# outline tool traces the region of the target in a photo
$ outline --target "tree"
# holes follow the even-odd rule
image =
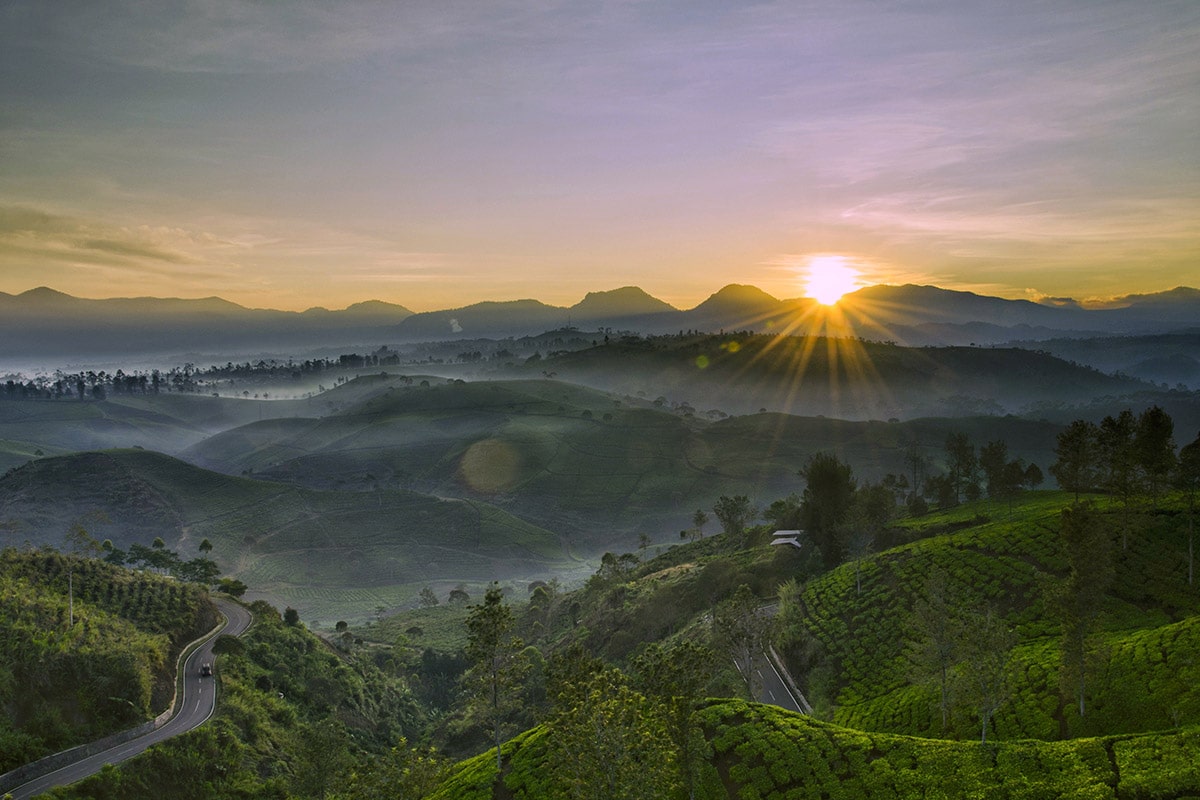
[[[811,457],[799,473],[807,481],[801,500],[801,517],[808,533],[820,549],[826,566],[832,568],[843,561],[840,543],[837,534],[837,527],[852,503],[856,486],[851,467],[843,463],[833,453],[819,452]]]
[[[1103,600],[1114,576],[1111,536],[1094,511],[1088,505],[1078,505],[1063,510],[1060,525],[1061,544],[1069,567],[1068,579],[1059,587],[1056,599],[1061,623],[1062,683],[1077,699],[1080,718],[1085,716],[1090,640],[1103,609]]]
[[[419,603],[422,608],[430,608],[438,605],[439,603],[437,596],[430,587],[426,586],[419,593]]]
[[[966,433],[955,433],[948,435],[944,447],[948,458],[948,473],[953,490],[955,504],[963,499],[976,499],[979,493],[978,474],[979,467],[974,447]]]
[[[1049,468],[1050,473],[1056,480],[1060,487],[1075,494],[1075,501],[1078,502],[1080,493],[1091,490],[1097,485],[1100,472],[1099,467],[1100,453],[1098,428],[1092,423],[1084,420],[1075,420],[1063,431],[1057,435],[1055,451],[1056,460]]]
[[[1030,463],[1026,468],[1023,475],[1023,484],[1030,490],[1034,490],[1044,482],[1044,476],[1042,470],[1034,463]]]
[[[294,627],[299,626],[300,622],[299,612],[295,609],[289,606],[285,610],[283,617],[283,620],[286,625]]]
[[[354,763],[348,747],[349,739],[343,726],[330,718],[313,724],[300,726],[295,737],[296,758],[291,780],[291,796],[303,798],[325,798],[333,787],[343,784],[349,776]]]
[[[692,516],[692,521],[696,539],[703,538],[703,529],[710,519],[703,509],[697,509]]]
[[[963,672],[968,697],[972,700],[979,716],[981,728],[981,742],[986,743],[988,729],[995,712],[1008,700],[1009,688],[1008,673],[1012,652],[1016,642],[1016,635],[1005,623],[998,610],[991,606],[985,606],[966,624],[959,626],[959,646],[963,659]]]
[[[918,444],[914,442],[905,447],[904,460],[905,466],[909,469],[911,476],[909,484],[911,494],[909,500],[910,504],[913,498],[923,497],[924,491],[924,483],[928,466],[927,460],[921,452]]]
[[[371,759],[351,773],[345,792],[341,796],[347,798],[387,798],[391,800],[421,800],[431,794],[443,783],[452,765],[433,748],[420,748],[410,747],[406,739],[401,738],[396,746],[385,755]]]
[[[989,497],[996,498],[1000,492],[1004,469],[1008,462],[1007,443],[1003,440],[992,440],[979,449],[978,463],[984,473]]]
[[[867,484],[855,491],[851,505],[836,528],[837,541],[842,552],[854,562],[857,594],[861,594],[861,562],[872,550],[883,527],[894,515],[895,499],[891,491],[879,485]]]
[[[732,497],[721,495],[712,509],[721,526],[723,531],[731,541],[740,541],[746,526],[754,517],[756,513],[747,496],[739,495]]]
[[[523,656],[524,642],[511,634],[516,621],[511,610],[503,601],[503,594],[498,584],[494,582],[489,587],[481,604],[471,606],[466,622],[468,639],[466,655],[472,666],[468,673],[467,679],[475,697],[475,709],[491,729],[496,750],[497,773],[502,767],[501,749],[503,724],[519,698],[522,679],[527,670]]]
[[[1192,586],[1194,575],[1194,520],[1198,494],[1200,494],[1200,433],[1192,443],[1181,448],[1177,462],[1175,476],[1175,484],[1184,494],[1187,501],[1188,515],[1188,583]]]
[[[1159,496],[1169,483],[1176,462],[1173,419],[1162,409],[1156,405],[1145,410],[1139,415],[1134,433],[1133,448],[1144,487],[1156,508]]]
[[[748,585],[742,583],[735,591],[731,598],[720,606],[713,615],[713,637],[715,646],[733,660],[746,686],[749,699],[754,700],[760,688],[757,669],[773,629],[773,620],[762,608]]]
[[[919,675],[932,675],[938,683],[940,695],[939,703],[943,733],[949,729],[951,709],[951,672],[957,660],[961,627],[959,605],[950,588],[949,575],[944,569],[935,568],[926,580],[924,596],[915,600],[911,622],[912,633],[908,654]]]
[[[1100,422],[1098,438],[1102,467],[1102,485],[1104,489],[1122,500],[1122,549],[1126,548],[1129,529],[1129,514],[1133,499],[1139,488],[1139,479],[1134,440],[1136,422],[1130,409],[1124,409],[1117,417],[1107,416]]]
[[[667,730],[653,703],[630,686],[628,681],[617,669],[609,668],[593,674],[573,692],[559,699],[570,699],[569,703],[560,703],[548,724],[548,767],[554,790],[550,796],[572,798],[576,800],[656,800],[674,795],[678,789],[676,759]]]
[[[708,647],[690,640],[684,640],[668,648],[657,642],[649,644],[633,661],[638,686],[644,694],[658,703],[678,760],[681,781],[689,798],[695,799],[699,765],[703,760],[706,744],[702,732],[694,722],[693,712],[696,702],[701,699],[715,665],[715,653]]]
[[[801,511],[801,502],[799,496],[793,493],[787,497],[774,501],[763,513],[763,517],[774,525],[777,530],[791,530],[798,529],[803,525]]]
[[[73,599],[73,577],[76,560],[72,555],[93,556],[103,551],[102,545],[86,531],[81,521],[77,520],[69,528],[64,538],[69,554],[67,558],[69,609],[68,619],[70,628],[74,628]]]
[[[212,551],[213,546],[209,539],[205,538],[200,542],[198,548],[200,552],[206,554]]]
[[[219,590],[235,598],[239,598],[246,592],[248,588],[246,584],[240,580],[233,578],[221,578],[217,583]]]

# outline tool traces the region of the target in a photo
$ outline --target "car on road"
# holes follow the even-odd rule
[[[210,663],[203,663],[200,668],[200,677],[209,677],[213,675],[212,666]]]

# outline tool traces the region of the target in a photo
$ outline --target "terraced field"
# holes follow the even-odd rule
[[[907,645],[916,635],[911,627],[911,611],[935,568],[945,572],[956,607],[974,608],[993,603],[1019,637],[1012,664],[1011,695],[995,717],[995,735],[1001,739],[1028,738],[1053,739],[1095,732],[1140,732],[1200,722],[1200,693],[1193,678],[1199,661],[1200,592],[1186,583],[1181,514],[1140,515],[1136,531],[1115,555],[1116,576],[1104,599],[1099,631],[1092,645],[1096,665],[1086,718],[1081,720],[1060,690],[1060,628],[1047,599],[1047,589],[1065,577],[1068,567],[1057,541],[1060,510],[1070,499],[1059,493],[1039,493],[1007,517],[970,524],[985,508],[979,505],[928,519],[923,526],[967,527],[889,550],[865,560],[861,566],[862,589],[860,594],[853,565],[846,565],[808,584],[797,599],[805,630],[823,647],[825,665],[837,665],[826,708],[836,723],[859,729],[941,736],[937,687],[915,677]],[[961,703],[952,730],[956,736],[970,736],[972,712]]]

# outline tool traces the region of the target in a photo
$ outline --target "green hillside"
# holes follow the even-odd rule
[[[950,731],[941,731],[938,690],[933,680],[916,676],[910,644],[921,635],[913,628],[913,604],[927,597],[929,576],[940,570],[947,578],[945,594],[957,610],[993,604],[1018,635],[1010,679],[1011,695],[994,718],[996,737],[1053,739],[1091,733],[1140,732],[1200,723],[1200,693],[1194,677],[1200,656],[1200,587],[1188,586],[1186,567],[1186,518],[1177,508],[1134,517],[1125,545],[1114,544],[1112,582],[1103,593],[1096,633],[1088,645],[1099,665],[1088,691],[1088,712],[1082,720],[1059,683],[1061,626],[1048,597],[1065,582],[1068,570],[1061,540],[1061,510],[1071,499],[1060,493],[1036,493],[1010,512],[979,503],[907,523],[914,532],[949,530],[838,568],[807,583],[800,592],[784,597],[782,614],[794,625],[792,650],[795,673],[806,676],[815,702],[837,723],[859,729],[934,736],[978,736],[976,716],[965,699],[955,702]],[[1118,508],[1095,514],[1095,524],[1115,526],[1123,519]]]
[[[711,753],[702,768],[696,796],[710,800],[823,800],[827,798],[870,798],[874,800],[921,798],[1003,798],[1037,800],[1046,798],[1133,799],[1200,797],[1200,728],[1192,727],[1155,735],[1104,737],[1053,743],[1018,741],[984,746],[977,743],[940,741],[850,730],[769,706],[724,699],[703,704],[697,714]],[[505,770],[497,781],[494,753],[484,754],[461,764],[429,800],[531,800],[567,796],[561,765],[547,758],[553,740],[547,729],[538,727],[504,744]],[[622,797],[641,797],[636,785],[624,784]]]
[[[165,797],[207,800],[258,798],[298,798],[341,797],[379,772],[386,774],[393,759],[408,750],[399,743],[418,735],[424,719],[404,682],[381,671],[368,656],[338,652],[304,628],[303,623],[287,624],[276,610],[263,603],[250,604],[255,623],[241,638],[220,637],[215,645],[218,655],[215,665],[221,698],[214,718],[203,726],[154,746],[118,767],[108,766],[84,781],[53,791],[55,798],[115,798],[152,800]],[[364,791],[360,797],[383,796]]]
[[[766,413],[712,421],[634,397],[620,397],[555,381],[540,380],[400,385],[365,402],[317,420],[270,420],[221,433],[186,451],[185,458],[228,474],[247,474],[322,489],[404,488],[447,496],[484,499],[530,522],[570,537],[583,548],[630,548],[641,532],[662,541],[688,525],[695,508],[709,508],[721,494],[746,494],[762,506],[799,489],[798,470],[815,451],[835,450],[861,466],[862,477],[879,481],[887,472],[904,472],[904,451],[912,444],[936,464],[948,431],[962,431],[977,439],[1004,437],[1014,455],[1048,465],[1057,425],[1015,418],[923,419],[900,423],[847,421]]]
[[[148,720],[164,709],[173,695],[175,658],[183,645],[212,628],[218,616],[200,587],[145,573],[135,573],[95,560],[44,552],[20,552],[9,549],[0,552],[0,693],[0,772],[62,749]],[[73,605],[68,594],[68,577],[73,588]]]
[[[496,578],[570,570],[574,565],[556,536],[485,503],[472,500],[447,500],[393,488],[369,493],[314,490],[210,472],[152,451],[120,450],[36,460],[0,478],[0,518],[8,523],[0,538],[3,544],[58,543],[71,523],[82,518],[95,539],[110,539],[121,549],[159,537],[171,548],[190,555],[205,538],[213,544],[212,556],[227,574],[241,578],[259,595],[298,608],[310,619],[355,618],[370,614],[378,606],[392,607],[409,603],[423,584],[433,580],[484,582]]]

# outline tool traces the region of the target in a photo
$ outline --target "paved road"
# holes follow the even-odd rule
[[[177,713],[162,727],[143,736],[81,760],[22,785],[11,791],[14,800],[24,800],[48,791],[55,787],[76,782],[99,771],[105,764],[117,764],[141,753],[152,745],[193,729],[207,721],[214,713],[216,702],[215,678],[200,676],[200,665],[215,661],[212,649],[215,635],[187,658],[184,664],[185,678]],[[240,635],[249,627],[252,617],[244,607],[218,597],[215,603],[228,621],[219,634]]]

